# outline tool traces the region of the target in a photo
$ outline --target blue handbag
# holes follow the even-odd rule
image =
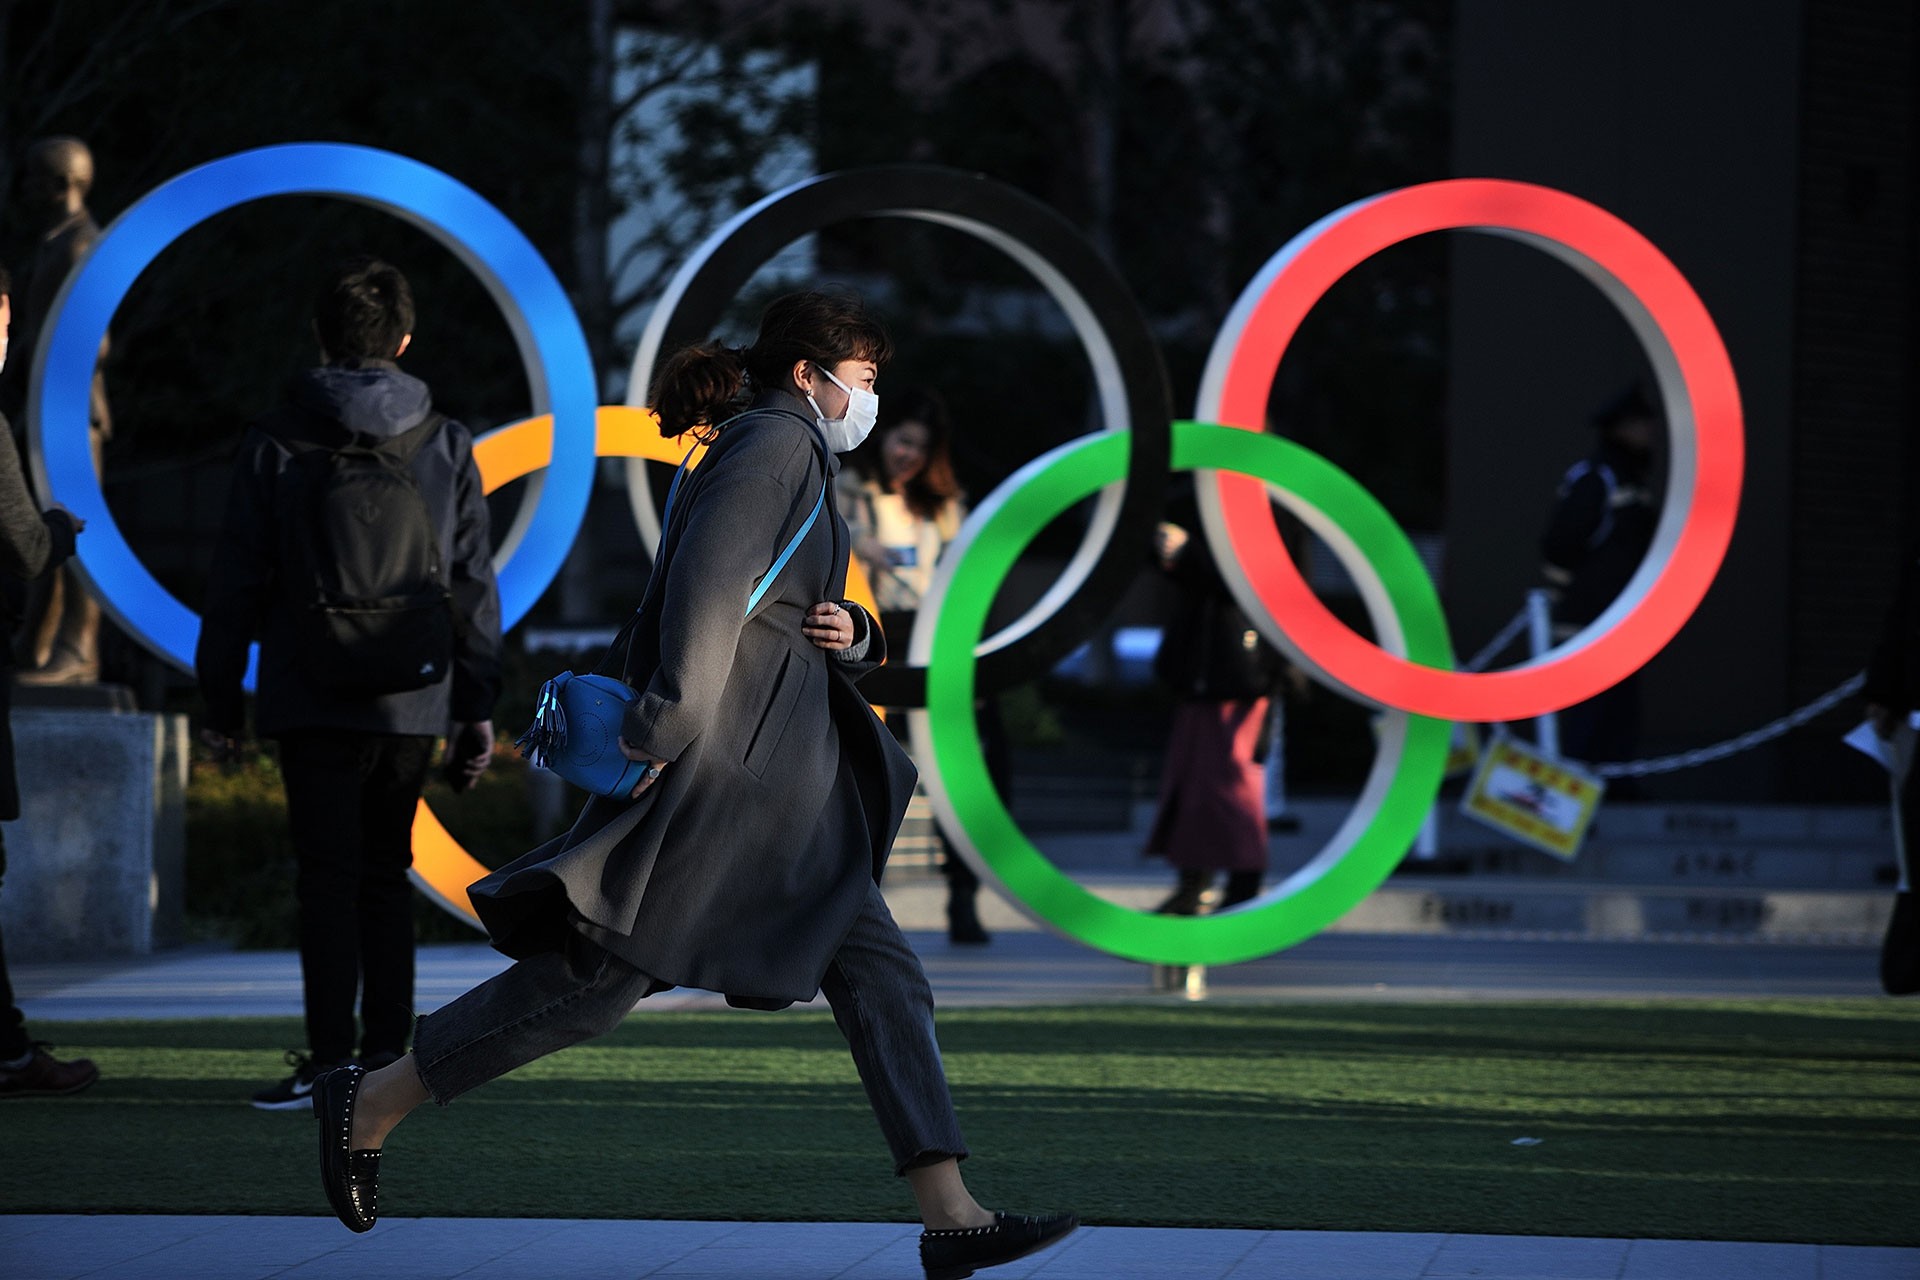
[[[534,723],[516,743],[534,767],[549,769],[573,785],[605,797],[629,796],[645,774],[646,762],[628,760],[618,746],[625,709],[638,695],[617,678],[595,674],[576,675],[568,670],[544,683],[538,695]]]
[[[626,708],[639,698],[636,691],[616,677],[595,673],[576,675],[568,670],[545,682],[538,693],[534,722],[515,744],[534,767],[550,770],[569,783],[591,793],[612,798],[627,798],[646,774],[647,762],[628,760],[618,745]],[[827,500],[825,484],[806,520],[753,590],[745,608],[749,617],[814,526]],[[688,464],[683,460],[671,484],[661,526],[664,531],[670,524],[673,505]]]

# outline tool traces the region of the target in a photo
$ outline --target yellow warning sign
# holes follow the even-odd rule
[[[1605,790],[1605,782],[1576,763],[1547,757],[1532,745],[1496,731],[1483,755],[1460,805],[1467,817],[1568,862],[1576,859]]]

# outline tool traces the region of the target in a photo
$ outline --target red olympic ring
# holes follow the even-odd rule
[[[1735,525],[1744,465],[1742,413],[1731,361],[1705,306],[1674,265],[1642,235],[1611,213],[1561,191],[1508,180],[1460,179],[1407,188],[1357,202],[1326,217],[1291,241],[1250,285],[1215,345],[1196,417],[1254,431],[1265,430],[1267,401],[1282,355],[1309,309],[1351,268],[1386,247],[1425,233],[1455,229],[1482,231],[1530,243],[1567,262],[1607,294],[1639,335],[1654,366],[1674,448],[1668,496],[1648,559],[1616,603],[1589,627],[1548,654],[1514,669],[1478,674],[1436,669],[1393,656],[1348,628],[1310,590],[1279,536],[1262,481],[1219,471],[1199,477],[1210,537],[1232,549],[1219,557],[1233,586],[1282,628],[1284,646],[1335,685],[1372,704],[1455,721],[1502,721],[1532,718],[1590,698],[1643,666],[1677,633],[1698,606],[1722,563]]]

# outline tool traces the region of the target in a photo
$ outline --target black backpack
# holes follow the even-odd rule
[[[286,579],[294,607],[293,655],[305,680],[343,695],[365,697],[404,693],[436,685],[448,675],[455,645],[456,620],[439,533],[410,464],[447,421],[436,412],[416,427],[388,440],[333,428],[334,440],[282,439],[292,454],[288,468],[290,556]]]

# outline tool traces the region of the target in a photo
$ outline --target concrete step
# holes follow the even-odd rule
[[[1438,810],[1438,838],[1430,861],[1411,856],[1403,871],[1670,886],[1678,888],[1885,890],[1893,883],[1894,861],[1890,816],[1884,808],[1865,807],[1825,809],[1753,806],[1713,810],[1705,806],[1625,805],[1602,811],[1599,828],[1573,863],[1567,863],[1470,820],[1449,805]],[[1155,813],[1153,803],[1141,802],[1126,827],[1064,831],[1025,827],[1038,846],[1061,867],[1084,873],[1141,869],[1140,851]],[[1293,803],[1288,811],[1301,822],[1298,832],[1273,835],[1269,845],[1274,874],[1284,874],[1313,857],[1350,814],[1351,802],[1315,799]],[[916,824],[911,813],[904,843],[933,830],[930,816]]]
[[[1396,880],[1369,896],[1332,927],[1338,931],[1376,933],[1451,933],[1490,929],[1597,939],[1676,939],[1846,943],[1874,942],[1884,933],[1894,897],[1891,891],[1806,888],[1648,885],[1476,877],[1453,884],[1420,885]]]
[[[1831,806],[1666,804],[1623,802],[1603,805],[1597,824],[1600,834],[1612,842],[1687,843],[1718,845],[1870,843],[1890,839],[1890,806]]]
[[[1592,881],[1621,884],[1663,884],[1675,887],[1876,889],[1890,886],[1896,868],[1890,840],[1884,844],[1868,842],[1829,846],[1647,843],[1638,845],[1591,842],[1573,863],[1565,863],[1524,846],[1505,842],[1478,848],[1444,845],[1431,870],[1459,875],[1516,877],[1544,881]],[[1417,875],[1426,864],[1414,860],[1405,870]],[[1487,832],[1491,840],[1502,840],[1496,833]]]
[[[1575,880],[1547,882],[1521,877],[1467,877],[1427,880],[1392,879],[1330,926],[1328,932],[1375,934],[1488,935],[1566,938],[1576,940],[1816,943],[1834,945],[1871,945],[1883,936],[1892,907],[1892,891],[1627,885]],[[946,880],[929,869],[902,867],[888,877],[883,888],[896,919],[907,930],[945,929]],[[1110,901],[1136,910],[1151,911],[1170,891],[1171,875],[1159,871],[1075,875],[1080,884]],[[978,898],[981,918],[988,931],[1024,931],[1042,928],[988,886]]]

